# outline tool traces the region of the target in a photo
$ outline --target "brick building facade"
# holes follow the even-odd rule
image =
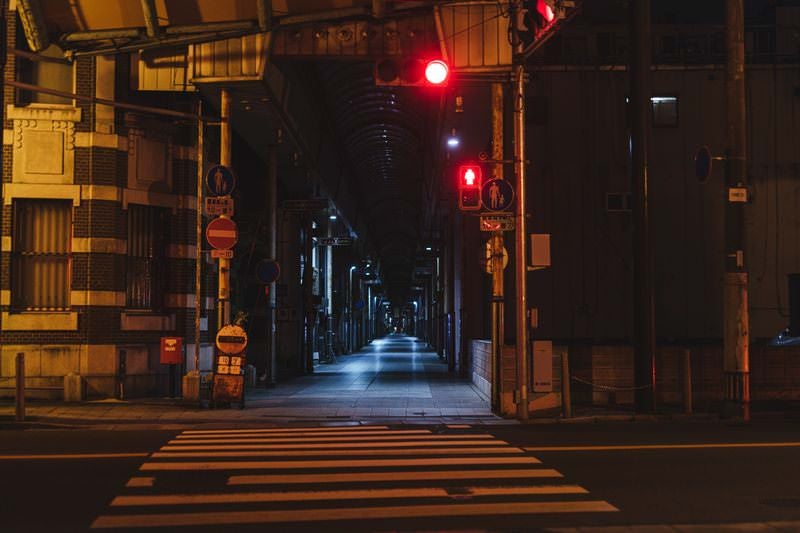
[[[25,93],[6,84],[3,95],[5,115],[3,145],[2,244],[0,340],[0,395],[13,385],[16,354],[25,353],[27,385],[57,395],[66,375],[80,376],[87,398],[126,395],[161,395],[168,390],[168,367],[159,363],[159,343],[162,336],[184,336],[188,354],[193,352],[196,234],[196,167],[195,126],[156,115],[135,112],[43,94]],[[26,49],[14,12],[8,14],[6,79],[44,85],[81,96],[111,99],[131,93],[126,59],[83,57],[67,63],[55,49],[51,61],[37,61],[13,51]],[[159,105],[158,95],[139,95],[134,99],[144,104]],[[186,93],[179,104],[190,109],[197,97]]]

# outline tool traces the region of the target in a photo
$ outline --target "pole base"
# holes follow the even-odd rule
[[[195,402],[199,403],[200,399],[200,385],[201,381],[199,372],[195,371],[189,372],[182,377],[182,397],[184,401],[191,402]]]

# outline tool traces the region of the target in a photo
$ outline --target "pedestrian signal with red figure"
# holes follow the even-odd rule
[[[466,211],[475,210],[480,210],[482,202],[481,197],[482,175],[482,170],[479,165],[470,164],[458,166],[458,187],[459,209]]]

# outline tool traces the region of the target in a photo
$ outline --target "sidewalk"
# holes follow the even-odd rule
[[[27,400],[25,424],[15,424],[13,400],[0,400],[0,427],[36,427],[147,428],[179,429],[202,426],[253,426],[355,424],[458,424],[482,425],[519,424],[516,420],[500,418],[492,413],[488,401],[469,381],[449,374],[445,363],[422,343],[411,337],[390,335],[351,355],[339,356],[335,363],[316,365],[314,373],[287,380],[273,387],[248,389],[244,407],[209,409],[177,399],[154,398],[148,399],[89,401],[75,404],[59,402]],[[719,410],[689,415],[682,414],[679,406],[662,406],[658,415],[636,414],[630,408],[612,407],[573,406],[573,418],[563,419],[557,410],[536,414],[525,424],[582,423],[622,421],[720,420]],[[770,419],[800,420],[800,401],[754,402],[752,406],[753,420]]]
[[[293,378],[269,388],[254,388],[247,391],[244,409],[234,408],[210,409],[188,404],[179,399],[139,399],[127,401],[111,400],[93,401],[74,404],[28,401],[27,418],[31,423],[57,425],[120,427],[124,426],[178,428],[201,425],[263,425],[355,423],[455,423],[482,424],[511,423],[493,415],[487,400],[466,380],[449,374],[446,363],[415,338],[397,335],[376,340],[355,354],[338,357],[335,363],[316,365],[314,373]],[[0,403],[0,423],[13,422],[14,411],[13,403]]]

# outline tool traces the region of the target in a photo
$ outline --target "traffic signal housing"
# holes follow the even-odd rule
[[[519,37],[525,46],[542,37],[559,19],[563,17],[563,9],[556,5],[556,0],[523,0],[521,7],[517,13],[516,27]]]
[[[465,211],[476,211],[481,209],[482,205],[481,197],[482,175],[482,169],[479,165],[471,164],[458,166],[458,187],[459,209]]]
[[[449,66],[444,60],[435,58],[403,57],[386,57],[377,61],[374,66],[374,78],[377,86],[424,86],[435,87],[446,86],[449,78]]]

